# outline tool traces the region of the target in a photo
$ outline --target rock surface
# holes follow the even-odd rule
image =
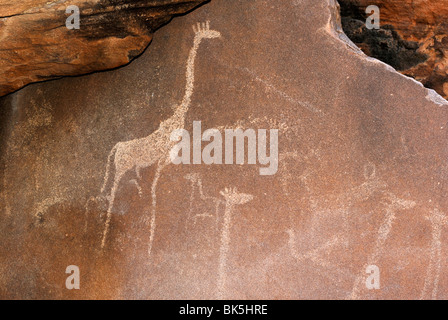
[[[369,55],[384,61],[403,73],[420,81],[427,87],[435,89],[441,95],[448,98],[448,25],[445,20],[448,15],[448,0],[437,1],[415,0],[341,0],[344,30],[353,41]],[[365,10],[368,5],[376,5],[380,8],[381,30],[368,30],[365,26],[366,15]]]
[[[118,67],[129,63],[132,59],[141,54],[150,42],[154,31],[167,22],[175,15],[187,12],[206,0],[140,0],[136,1],[126,0],[95,0],[87,1],[83,0],[63,1],[33,0],[20,1],[12,0],[0,0],[0,96],[16,90],[30,83],[66,76],[79,75]],[[66,19],[71,15],[66,13],[66,8],[71,4],[79,7],[81,16],[80,29],[69,30],[66,26]]]
[[[333,0],[215,0],[156,32],[152,46],[138,59],[124,68],[99,74],[35,84],[2,99],[0,113],[1,154],[2,158],[0,208],[0,298],[150,298],[202,299],[207,298],[261,299],[382,299],[448,299],[447,244],[448,109],[441,97],[382,63],[364,55],[340,32],[338,8]],[[202,128],[279,129],[279,166],[276,175],[261,176],[258,169],[264,165],[177,165],[160,162],[167,154],[169,128],[183,127],[191,133],[193,121],[202,121]],[[81,290],[66,290],[66,267],[72,265],[80,266]],[[193,25],[208,20],[216,33],[203,33],[211,37],[195,47]],[[376,265],[381,274],[380,290],[366,289],[367,266]],[[113,180],[122,177],[116,192],[112,190]],[[187,117],[182,122],[179,112]]]

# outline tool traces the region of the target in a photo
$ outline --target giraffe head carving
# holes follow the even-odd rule
[[[207,21],[203,23],[196,23],[198,24],[193,26],[193,29],[197,37],[201,39],[212,39],[221,37],[221,33],[217,31],[213,30],[210,30],[210,21]]]

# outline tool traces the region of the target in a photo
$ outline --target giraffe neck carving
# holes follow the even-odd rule
[[[185,112],[187,111],[189,106],[191,102],[191,98],[193,93],[195,80],[195,65],[197,54],[197,52],[202,41],[202,38],[196,35],[194,41],[193,47],[190,51],[189,56],[187,62],[186,79],[186,83],[185,94],[181,104],[180,109]]]
[[[194,91],[195,79],[195,64],[198,50],[203,39],[212,39],[221,37],[220,32],[210,29],[210,24],[208,20],[207,22],[203,23],[199,23],[195,26],[193,28],[195,35],[193,43],[193,46],[190,51],[187,62],[186,75],[186,84],[185,93],[181,104],[178,108],[177,112],[183,116],[185,115],[189,108],[191,103],[191,99]]]

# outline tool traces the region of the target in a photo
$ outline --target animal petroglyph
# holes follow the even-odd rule
[[[237,189],[229,189],[225,189],[219,193],[224,197],[225,201],[225,207],[224,220],[222,228],[221,241],[219,262],[218,279],[218,299],[223,299],[225,295],[227,258],[230,245],[230,232],[232,216],[235,212],[234,206],[242,205],[253,200],[253,196],[249,194],[238,193]]]
[[[188,227],[189,220],[192,220],[195,225],[198,218],[215,218],[216,223],[216,227],[218,227],[219,217],[219,211],[220,205],[224,202],[220,199],[215,197],[205,195],[203,188],[202,179],[198,173],[186,174],[185,178],[189,180],[191,185],[192,190],[190,197],[190,208],[188,212],[187,222],[186,227]],[[201,214],[197,214],[193,215],[194,209],[193,205],[196,200],[197,194],[199,194],[199,200],[203,201],[207,203],[211,203],[214,208],[214,213],[206,212]]]
[[[438,209],[434,209],[431,214],[427,218],[431,222],[432,230],[432,242],[431,247],[430,260],[426,275],[424,286],[420,299],[422,300],[427,298],[428,292],[432,283],[433,288],[431,296],[433,300],[437,299],[437,294],[441,268],[442,258],[442,244],[441,239],[442,231],[444,226],[448,225],[448,217],[442,214]]]
[[[332,194],[320,197],[316,197],[310,194],[308,197],[310,204],[310,209],[312,213],[311,226],[310,231],[312,235],[318,234],[315,229],[322,223],[322,219],[330,217],[342,217],[343,228],[338,236],[341,244],[348,245],[350,228],[350,208],[359,202],[367,200],[376,192],[384,189],[387,185],[379,179],[376,175],[375,165],[368,164],[364,168],[364,176],[366,181],[360,185],[352,188],[340,194]],[[308,180],[313,173],[306,169],[299,178],[306,192],[310,193],[310,189],[308,185]],[[318,157],[318,151],[312,150],[304,157],[307,158]],[[285,193],[288,189],[288,182],[287,175],[283,176]],[[295,153],[284,154],[284,158],[295,158]],[[293,226],[288,232],[295,233]],[[292,222],[291,214],[290,218]]]
[[[376,172],[375,166],[371,164],[364,165],[364,177],[366,181],[360,185],[356,187],[352,188],[348,191],[336,196],[337,197],[331,196],[326,198],[327,202],[336,203],[337,207],[343,208],[345,209],[351,207],[360,201],[364,201],[368,199],[376,192],[382,190],[387,187],[386,183],[381,180],[377,177]]]
[[[387,198],[389,202],[386,207],[386,214],[384,219],[380,227],[379,226],[378,234],[375,246],[372,252],[369,256],[366,263],[362,269],[359,275],[356,279],[351,294],[350,299],[358,299],[360,290],[365,276],[365,271],[368,265],[378,265],[378,260],[383,252],[385,244],[387,240],[392,229],[393,224],[396,218],[397,211],[402,210],[407,210],[412,208],[416,206],[416,202],[409,200],[404,200],[397,197],[394,194],[388,193]]]
[[[103,186],[101,192],[105,193],[111,174],[112,165],[114,165],[115,173],[113,180],[113,184],[108,198],[109,204],[105,226],[102,239],[101,247],[104,248],[110,226],[113,208],[120,181],[125,174],[131,170],[135,170],[138,179],[141,180],[141,170],[156,164],[156,170],[151,188],[152,203],[150,225],[150,236],[148,253],[151,254],[153,240],[156,223],[156,190],[162,171],[170,162],[170,151],[175,143],[170,140],[170,135],[174,130],[183,129],[185,125],[185,117],[191,103],[191,99],[194,91],[195,73],[195,62],[200,44],[205,39],[213,39],[222,36],[218,31],[211,30],[209,22],[205,23],[199,23],[193,27],[195,34],[193,46],[189,54],[186,67],[186,83],[185,94],[181,103],[170,118],[162,122],[157,130],[146,137],[125,142],[120,142],[115,145],[109,154],[107,167]],[[141,195],[141,188],[136,179],[134,182]]]
[[[289,238],[289,247],[292,256],[299,261],[309,259],[319,266],[325,267],[330,269],[334,268],[334,263],[328,263],[323,257],[327,255],[338,246],[347,246],[348,244],[350,229],[350,209],[358,203],[365,201],[372,197],[377,192],[384,192],[388,185],[380,179],[377,174],[375,165],[371,163],[367,163],[363,169],[363,175],[366,180],[362,184],[352,188],[343,193],[319,197],[314,197],[310,195],[310,206],[313,213],[311,231],[312,235],[316,233],[317,224],[321,224],[323,218],[331,216],[342,216],[343,228],[327,242],[308,252],[304,253],[298,253],[296,246],[296,231],[292,228],[288,230]],[[413,208],[417,204],[413,201],[400,199],[390,193],[386,193],[386,198],[384,203],[386,215],[382,223],[379,228],[376,242],[373,251],[368,258],[366,265],[363,270],[369,265],[375,264],[382,253],[386,241],[389,235],[396,217],[396,212],[400,210],[404,210]],[[351,297],[355,298],[357,297],[366,272],[361,272],[361,274],[356,278]],[[296,154],[291,153],[283,156],[295,158]],[[351,273],[346,272],[347,277],[351,277]]]
[[[320,222],[320,218],[323,214],[324,216],[333,215],[341,215],[343,220],[343,227],[344,237],[346,237],[348,246],[348,237],[350,230],[350,209],[356,204],[367,200],[375,194],[373,193],[383,190],[387,187],[387,184],[378,178],[376,173],[376,169],[374,165],[369,163],[364,166],[364,177],[366,181],[360,185],[352,188],[341,194],[331,195],[324,197],[311,199],[312,207],[314,213],[312,223],[312,230],[314,230],[317,223]],[[324,210],[320,210],[319,208],[325,208]]]
[[[292,161],[294,167],[296,167],[298,161],[305,162],[316,160],[316,161],[320,160],[320,145],[319,147],[311,149],[305,154],[302,153],[296,150],[293,150],[280,153],[279,158],[281,176],[282,186],[283,191],[286,195],[290,195],[289,185],[297,179],[303,184],[303,186],[307,192],[310,192],[310,189],[308,185],[308,179],[313,173],[312,169],[306,168],[302,174],[298,178],[294,176],[290,173],[288,168]]]
[[[294,230],[288,230],[289,239],[288,243],[289,249],[293,258],[297,260],[297,262],[303,262],[308,259],[317,265],[327,269],[329,271],[335,271],[336,264],[328,262],[329,261],[324,258],[329,256],[333,249],[344,244],[345,240],[339,235],[334,236],[333,238],[326,242],[322,245],[308,251],[304,253],[299,253],[296,244],[296,234]],[[338,280],[337,277],[341,275],[341,272],[348,274],[347,272],[338,267],[334,280]],[[330,276],[327,271],[327,276]]]

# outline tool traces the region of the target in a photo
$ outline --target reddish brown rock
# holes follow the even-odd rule
[[[24,1],[0,0],[0,97],[33,82],[115,68],[127,64],[144,50],[152,39],[153,32],[162,25],[166,23],[175,15],[187,12],[206,0],[163,0],[151,1],[147,0],[129,1],[96,0],[92,1],[75,0],[68,3],[64,1],[30,0]],[[70,30],[66,28],[66,19],[71,15],[66,13],[66,8],[70,5],[77,5],[81,12],[80,30]]]
[[[448,47],[448,25],[445,20],[448,15],[448,1],[402,0],[391,1],[387,0],[340,0],[345,18],[344,29],[355,43],[366,53],[390,64],[404,74],[412,77],[420,81],[426,86],[434,89],[446,98],[448,94],[448,57],[447,53]],[[381,25],[382,29],[378,31],[374,30],[370,31],[365,28],[365,8],[370,5],[377,5],[380,9]]]
[[[145,298],[324,299],[416,299],[448,299],[447,244],[448,112],[446,101],[411,78],[403,76],[377,60],[368,57],[351,44],[340,31],[338,8],[333,0],[215,0],[188,15],[176,19],[156,33],[150,48],[130,65],[113,71],[31,85],[1,100],[0,127],[2,163],[0,205],[0,298]],[[193,121],[202,121],[202,129],[214,128],[271,129],[279,129],[279,169],[273,176],[260,176],[260,165],[173,165],[165,162],[170,145],[166,137],[172,128],[184,127],[191,134]],[[81,270],[81,289],[69,291],[65,286],[67,267],[76,264]],[[380,289],[370,291],[366,286],[367,268],[374,265],[380,269]],[[213,31],[200,33],[201,41],[191,27],[208,20]],[[120,178],[118,189],[113,190],[113,182]]]

